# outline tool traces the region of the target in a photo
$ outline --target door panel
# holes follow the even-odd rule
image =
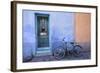
[[[44,15],[40,16],[42,15],[38,15],[37,18],[37,46],[38,48],[45,47],[49,47],[49,36],[48,25],[48,21],[49,17]]]

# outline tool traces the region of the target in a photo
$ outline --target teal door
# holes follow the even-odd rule
[[[37,25],[36,23],[37,27],[37,46],[38,48],[49,47],[49,30],[48,32],[49,28],[49,25],[48,27],[49,23],[49,15],[47,14],[38,14],[36,15],[36,19]]]

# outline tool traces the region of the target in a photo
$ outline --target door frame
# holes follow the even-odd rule
[[[48,32],[49,36],[48,34],[49,42],[49,46],[48,46],[50,49],[50,30],[49,32],[50,26],[49,24],[50,14],[44,13],[37,13],[39,12],[35,13],[35,32],[36,36],[35,34],[36,41],[35,39],[36,43],[36,47],[35,50],[36,48],[35,53],[36,54],[38,46],[38,42],[37,33],[37,16],[44,16],[48,17]],[[46,48],[48,47],[44,47],[42,48]]]

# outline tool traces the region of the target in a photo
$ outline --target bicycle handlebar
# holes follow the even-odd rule
[[[65,41],[66,37],[65,37],[61,40],[65,42],[67,41]],[[75,42],[69,42],[73,44],[75,44],[73,43],[78,44]]]

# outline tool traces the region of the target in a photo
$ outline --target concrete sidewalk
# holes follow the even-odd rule
[[[79,60],[90,59],[91,58],[90,51],[84,51],[83,53],[82,51],[80,55],[76,57],[71,55],[66,55],[63,59],[59,59],[62,61],[63,60]],[[47,55],[45,56],[37,56],[33,57],[31,61],[27,61],[30,62],[43,62],[46,61],[44,62],[49,61],[57,61],[59,60],[55,58],[55,57],[51,55]]]

